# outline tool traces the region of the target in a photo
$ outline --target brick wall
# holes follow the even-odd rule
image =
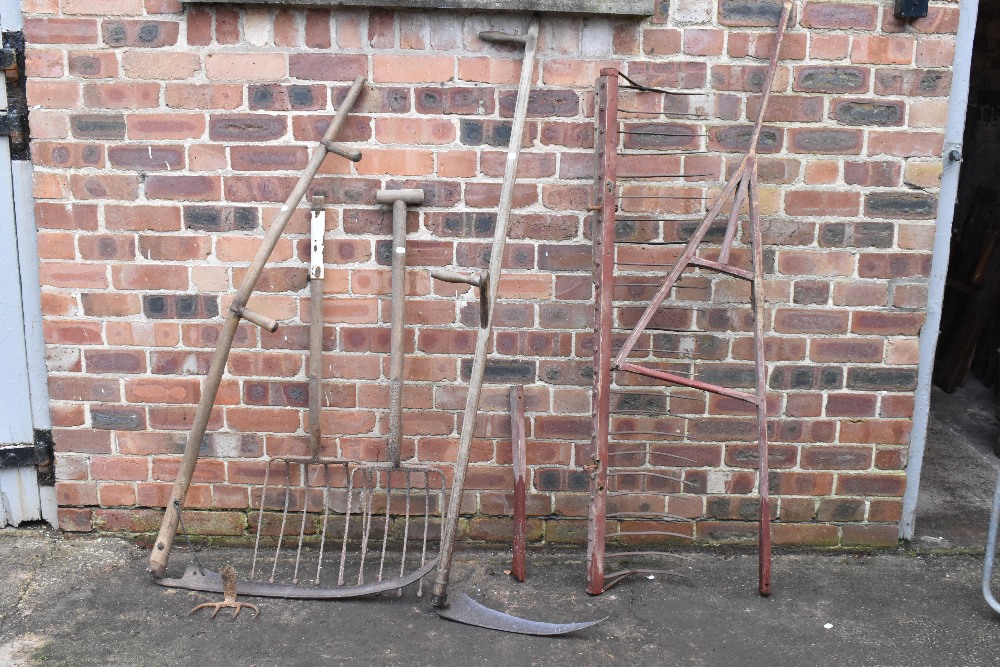
[[[500,186],[521,55],[479,42],[479,29],[523,28],[526,17],[435,12],[285,10],[180,4],[175,0],[25,0],[36,206],[61,522],[65,531],[152,531],[159,523],[225,308],[249,260],[351,79],[362,73],[372,82],[344,137],[365,151],[360,164],[329,158],[313,189],[330,197],[325,313],[325,451],[369,459],[381,453],[387,419],[388,215],[373,202],[379,187],[424,187],[428,203],[411,213],[405,455],[445,462],[453,460],[477,313],[474,292],[429,281],[427,266],[484,267]],[[916,374],[918,333],[923,320],[958,3],[934,1],[928,17],[905,24],[891,17],[891,1],[800,4],[783,50],[762,165],[772,335],[768,339],[773,397],[775,540],[785,544],[888,544],[896,541]],[[614,63],[651,83],[701,91],[688,104],[709,114],[710,151],[699,166],[715,176],[685,187],[710,196],[739,152],[724,130],[752,119],[778,4],[753,0],[677,0],[644,23],[604,18],[544,18],[537,70],[491,368],[465,506],[472,538],[488,539],[505,534],[511,482],[506,393],[509,383],[527,384],[530,537],[551,542],[581,540],[585,532],[590,416],[591,253],[586,210],[592,167],[592,90],[599,67]],[[231,357],[189,498],[189,530],[232,535],[245,531],[249,481],[261,472],[263,456],[305,451],[307,216],[304,207],[293,220],[250,306],[284,322],[275,335],[244,326]],[[753,530],[745,511],[755,461],[724,430],[698,436],[708,456],[681,471],[699,484],[681,497],[700,540],[740,539]]]

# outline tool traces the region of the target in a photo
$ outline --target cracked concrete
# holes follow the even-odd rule
[[[427,600],[411,593],[349,602],[302,602],[254,599],[262,607],[259,619],[246,613],[234,622],[226,611],[213,620],[187,614],[194,605],[219,596],[157,587],[145,577],[146,551],[116,538],[69,539],[41,529],[0,531],[0,566],[6,574],[0,586],[0,665],[312,665],[316,664],[385,665],[733,665],[804,666],[836,663],[870,666],[994,665],[1000,648],[1000,621],[980,598],[981,556],[900,551],[877,553],[777,553],[774,564],[775,593],[769,600],[756,596],[756,554],[730,551],[692,551],[674,567],[683,577],[635,578],[596,598],[583,592],[583,554],[579,551],[528,554],[528,582],[520,585],[502,572],[509,567],[509,553],[463,551],[457,554],[452,591],[464,591],[489,606],[539,620],[568,621],[611,616],[599,626],[562,638],[523,637],[483,630],[438,619]],[[207,549],[200,556],[210,568],[246,559],[246,551]],[[180,572],[190,556],[179,549],[170,570]]]

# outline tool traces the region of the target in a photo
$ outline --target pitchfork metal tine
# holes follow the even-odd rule
[[[300,531],[298,541],[298,545],[292,579],[293,584],[298,584],[298,574],[307,520],[309,489],[309,483],[307,477],[307,470],[305,464],[300,464],[300,471],[302,476],[303,486],[303,505],[302,516],[300,524]]]
[[[392,488],[391,481],[391,471],[385,471],[386,501],[384,527],[380,560],[377,578],[377,581],[381,581],[383,577],[383,572],[389,534],[390,515]]]
[[[349,529],[351,513],[353,504],[354,482],[354,470],[347,469],[347,503],[345,515],[344,531],[342,538],[342,546],[338,577],[338,586],[343,586],[345,583],[345,570],[347,546],[349,535]]]
[[[361,554],[358,579],[358,585],[362,584],[364,580],[364,570],[368,547],[368,542],[370,534],[372,517],[373,489],[373,484],[372,471],[366,468],[363,472],[363,478],[365,485],[363,492],[365,497],[362,536]]]
[[[402,577],[405,571],[406,554],[408,542],[410,515],[410,491],[411,478],[410,473],[407,469],[404,474],[405,476],[406,488],[404,529],[402,551],[400,570],[400,577]],[[401,597],[402,593],[402,588],[397,589],[397,597]]]
[[[260,539],[263,529],[264,504],[267,493],[269,477],[271,468],[273,461],[269,460],[265,466],[265,473],[263,485],[261,492],[259,513],[258,514],[258,524],[252,561],[250,580],[254,580],[256,564],[259,549]]]
[[[280,554],[282,540],[285,533],[290,497],[290,462],[285,461],[285,494],[284,505],[281,524],[272,565],[272,571],[269,579],[269,583],[274,583]]]
[[[428,472],[424,470],[425,506],[424,528],[421,555],[421,567],[426,563],[426,553],[428,538],[430,518],[430,493],[429,484],[430,476]],[[417,597],[422,597],[423,593],[423,579],[418,583]]]
[[[318,557],[316,574],[314,582],[317,586],[320,582],[320,575],[322,569],[329,516],[330,500],[329,494],[330,490],[329,464],[323,463],[324,479],[324,485],[323,496],[324,512]]]

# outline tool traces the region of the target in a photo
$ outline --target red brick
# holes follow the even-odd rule
[[[105,205],[105,226],[110,230],[145,231],[177,231],[181,230],[180,208],[175,206],[156,206],[152,205],[120,206]]]
[[[943,149],[943,135],[937,132],[916,132],[911,130],[901,131],[871,131],[869,138],[868,153],[873,156],[882,155],[887,155],[899,157],[936,157],[940,155]]]
[[[99,265],[83,265],[75,263],[60,262],[56,263],[46,262],[41,264],[39,272],[41,283],[48,286],[74,288],[101,288],[108,286],[106,267]]]
[[[54,229],[93,230],[97,229],[97,214],[98,206],[94,204],[79,203],[73,204],[50,202],[35,202],[35,212],[36,224],[41,228]]]
[[[197,54],[185,53],[128,51],[122,54],[122,66],[126,77],[138,80],[182,80],[191,78],[201,70],[201,62]]]
[[[846,311],[813,309],[781,309],[776,312],[774,328],[779,333],[816,333],[820,334],[847,333],[850,313]]]
[[[205,74],[209,80],[234,81],[272,81],[284,79],[288,70],[286,62],[286,55],[282,53],[242,53],[221,52],[206,54],[205,59]]]
[[[74,237],[71,233],[57,232],[40,232],[37,237],[38,243],[38,251],[41,259],[75,259],[75,248]]]
[[[896,547],[899,543],[899,529],[897,525],[891,524],[851,525],[843,525],[841,542],[843,546],[892,547]]]
[[[106,173],[82,174],[74,173],[70,175],[71,188],[74,196],[80,199],[103,199],[134,200],[138,198],[139,180],[136,176]]]
[[[184,151],[182,147],[170,146],[130,145],[123,146],[113,146],[108,149],[108,159],[112,166],[120,169],[146,171],[172,170],[185,167]]]
[[[95,44],[98,38],[97,23],[96,19],[61,18],[45,17],[43,18],[26,18],[24,23],[25,40],[30,44]]]
[[[126,317],[130,315],[136,315],[143,309],[138,296],[131,294],[92,292],[85,292],[80,295],[80,300],[83,305],[83,314],[89,317]]]
[[[904,253],[862,253],[858,259],[858,275],[863,278],[886,278],[923,277],[929,275],[931,255],[926,254]]]
[[[144,180],[144,185],[146,196],[151,199],[165,199],[206,201],[219,200],[221,196],[221,180],[219,176],[196,175],[151,175]]]
[[[236,84],[192,84],[170,83],[165,86],[164,100],[167,107],[177,109],[194,109],[233,110],[243,105],[243,87]]]
[[[856,36],[852,44],[851,61],[856,64],[898,64],[903,65],[912,63],[914,56],[914,38],[910,36]]]
[[[239,11],[235,9],[220,9],[215,10],[215,19],[216,41],[220,44],[238,44],[240,37],[240,31],[239,27],[240,17]]]
[[[820,524],[796,524],[774,523],[772,527],[772,537],[774,544],[803,545],[818,547],[828,547],[837,546],[839,541],[839,532],[837,526]]]
[[[204,116],[200,114],[166,113],[154,113],[150,114],[129,114],[126,121],[128,137],[133,140],[153,140],[198,138],[204,135],[206,125]]]
[[[125,382],[125,395],[127,400],[134,403],[197,403],[200,393],[200,384],[198,380],[177,378],[158,378],[156,379],[130,379]]]
[[[455,68],[455,60],[452,56],[374,55],[373,62],[374,82],[379,83],[422,83],[443,82],[452,79]]]
[[[815,338],[810,343],[810,360],[822,363],[836,362],[871,363],[880,362],[883,357],[884,344],[882,339],[874,338],[857,338],[850,337],[837,339],[823,338]]]
[[[102,82],[100,83],[86,83],[83,87],[83,100],[86,108],[127,109],[151,109],[159,106],[160,85],[155,83],[121,82]]]
[[[78,82],[40,79],[30,79],[27,84],[27,101],[30,106],[57,109],[69,109],[80,108],[80,86]]]
[[[93,511],[88,509],[78,509],[63,507],[59,507],[57,512],[59,529],[68,532],[89,532],[93,530]]]
[[[852,4],[833,2],[810,2],[806,3],[800,19],[800,24],[804,27],[817,29],[858,30],[874,30],[877,24],[878,14],[878,6],[874,4]]]
[[[188,290],[188,268],[184,266],[161,264],[143,264],[138,265],[115,266],[112,270],[112,277],[113,285],[118,289],[157,290]]]
[[[306,166],[308,159],[307,150],[301,147],[279,146],[235,146],[230,149],[232,166],[233,170],[258,171],[300,170]]]
[[[906,312],[859,311],[854,313],[851,330],[853,333],[873,335],[904,335],[913,336],[917,335],[924,321],[924,313]]]
[[[849,217],[857,215],[860,207],[860,197],[858,193],[852,192],[817,190],[794,190],[785,193],[785,212],[791,215],[810,216],[836,216]]]
[[[848,443],[908,444],[912,425],[909,420],[899,419],[894,420],[880,419],[849,421],[842,421],[840,438],[841,442]]]
[[[833,490],[833,474],[825,473],[782,471],[772,472],[770,482],[771,492],[777,495],[792,495],[823,496],[830,495]]]
[[[846,34],[828,34],[812,33],[810,37],[809,54],[812,59],[819,60],[839,60],[847,57],[849,49],[849,44],[850,36]]]
[[[146,234],[139,237],[139,252],[144,258],[154,260],[194,260],[207,258],[211,251],[211,241],[206,237],[155,236]]]
[[[289,58],[289,75],[294,79],[321,81],[350,81],[358,76],[367,74],[368,68],[368,58],[363,55],[333,54],[292,54]]]
[[[57,501],[60,506],[81,505],[98,505],[97,484],[94,482],[77,482],[58,480],[55,487]]]
[[[102,456],[93,456],[90,465],[92,478],[96,480],[139,481],[148,479],[149,460],[144,457]]]
[[[122,374],[146,373],[147,368],[144,352],[133,350],[87,350],[84,354],[88,374],[100,374],[105,373]]]

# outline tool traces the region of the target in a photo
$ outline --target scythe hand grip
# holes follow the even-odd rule
[[[470,274],[452,271],[435,269],[430,271],[431,277],[437,280],[457,284],[467,284],[479,288],[480,310],[480,328],[486,328],[489,323],[490,314],[488,297],[489,293],[489,273],[485,272]]]

